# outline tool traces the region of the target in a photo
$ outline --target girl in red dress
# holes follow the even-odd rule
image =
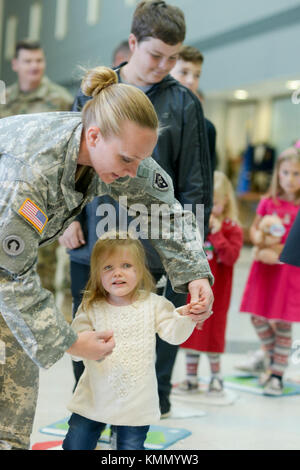
[[[214,298],[213,315],[205,322],[201,331],[195,329],[190,338],[180,346],[186,349],[186,380],[177,386],[179,391],[188,393],[198,391],[198,369],[200,352],[206,352],[210,363],[211,377],[208,393],[221,395],[223,391],[223,383],[220,372],[220,354],[224,352],[225,344],[225,334],[227,318],[227,313],[229,308],[232,288],[233,267],[238,258],[243,242],[243,234],[238,222],[237,207],[233,187],[228,178],[222,172],[214,171],[214,203],[210,220],[210,232],[204,246],[215,281],[213,287]]]
[[[264,263],[259,261],[254,261],[251,267],[248,279],[245,287],[240,310],[251,314],[251,320],[263,347],[269,359],[270,366],[268,371],[261,379],[261,383],[264,387],[264,395],[281,395],[283,390],[282,378],[287,367],[292,342],[291,331],[292,322],[300,322],[300,268],[286,264],[280,263],[278,254],[277,260],[266,259]],[[256,211],[257,215],[250,229],[250,238],[254,245],[258,244],[258,226],[263,216],[275,214],[280,217],[285,228],[285,232],[281,239],[282,249],[300,207],[300,148],[295,145],[282,153],[277,159],[269,192],[260,202]]]

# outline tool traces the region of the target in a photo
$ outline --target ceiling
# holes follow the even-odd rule
[[[285,77],[276,79],[263,81],[242,86],[237,88],[224,90],[210,91],[205,92],[205,99],[215,99],[229,101],[249,101],[267,99],[283,96],[292,96],[294,92],[300,100],[300,77]],[[243,90],[247,92],[248,96],[242,99],[237,99],[234,93],[238,90]],[[293,89],[289,89],[287,86],[287,82],[293,82]]]

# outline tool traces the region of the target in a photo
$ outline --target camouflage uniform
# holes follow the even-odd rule
[[[33,91],[24,93],[20,90],[18,81],[6,89],[6,105],[0,105],[0,118],[16,115],[58,111],[66,111],[70,110],[73,102],[73,97],[65,88],[51,81],[48,77],[44,76],[41,81],[40,85]],[[64,301],[66,305],[71,304],[69,264],[68,255],[61,248],[58,256],[58,250],[59,244],[56,242],[53,244],[42,248],[38,254],[38,263],[37,268],[43,287],[58,295],[63,296],[63,300],[68,299],[68,302]],[[55,284],[56,268],[65,270],[63,276],[59,275],[60,283]],[[64,310],[67,314],[68,307]]]
[[[42,288],[36,269],[38,247],[55,241],[81,211],[83,207],[97,195],[107,194],[115,198],[126,195],[129,204],[142,203],[150,210],[151,204],[168,204],[172,223],[175,213],[181,212],[181,207],[175,199],[171,179],[153,159],[149,158],[141,163],[136,178],[121,178],[110,185],[103,183],[90,166],[75,184],[75,176],[82,129],[80,113],[45,113],[33,115],[16,116],[0,121],[0,312],[7,326],[1,321],[0,340],[6,344],[6,359],[0,399],[0,440],[5,440],[20,448],[28,446],[34,414],[38,375],[38,366],[48,368],[54,364],[75,341],[77,337],[56,307],[51,293]],[[187,283],[193,279],[212,278],[209,266],[199,240],[199,233],[192,213],[183,241],[177,241],[173,235],[170,239],[153,239],[153,244],[162,257],[165,268],[169,275],[173,286],[178,292],[187,292]],[[25,211],[26,205],[36,208],[35,216]],[[22,404],[16,410],[16,402]],[[14,373],[13,381],[9,378]],[[30,396],[30,403],[25,400]]]

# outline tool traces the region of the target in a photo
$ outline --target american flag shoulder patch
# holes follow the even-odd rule
[[[48,218],[46,215],[31,199],[27,198],[23,203],[18,212],[21,215],[26,219],[27,219],[41,234],[47,224]]]

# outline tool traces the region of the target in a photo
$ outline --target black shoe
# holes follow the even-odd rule
[[[159,403],[161,415],[161,419],[163,419],[169,417],[171,413],[171,406],[169,398],[166,396],[159,395]]]

